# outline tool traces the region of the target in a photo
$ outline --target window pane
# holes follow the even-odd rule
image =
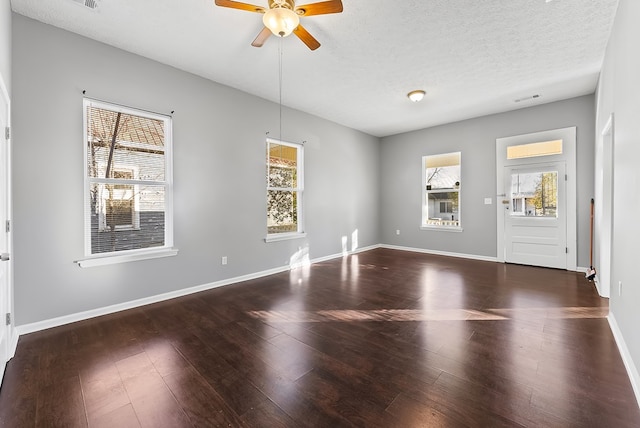
[[[269,234],[278,233],[294,232],[298,231],[298,215],[297,211],[298,199],[298,192],[292,191],[285,191],[267,190],[267,226]]]
[[[116,185],[100,183],[92,183],[90,192],[91,234],[91,254],[146,248],[160,247],[165,245],[165,186],[129,185]]]
[[[298,155],[296,147],[269,142],[268,177],[268,187],[285,188],[297,188],[297,159]]]
[[[428,217],[425,224],[432,225],[459,226],[459,214],[458,210],[459,206],[459,194],[456,190],[452,192],[429,192],[427,196],[427,209]]]
[[[507,159],[517,159],[534,157],[555,155],[563,153],[563,140],[552,140],[554,141],[539,142],[507,147]]]
[[[443,167],[427,168],[426,173],[426,180],[427,190],[444,189],[449,189],[458,188],[460,181],[460,168],[459,164],[454,166],[447,166]]]
[[[269,169],[268,186],[272,188],[284,188],[295,189],[297,184],[297,171],[295,167],[281,166],[277,166],[272,164]]]
[[[124,165],[134,162],[138,167],[138,173],[132,179],[154,181],[165,181],[165,148],[164,121],[90,106],[87,109],[87,127],[88,131],[87,140],[88,148],[87,153],[88,171],[89,177],[98,178],[115,178],[114,171],[117,165]]]
[[[426,156],[424,157],[425,177],[426,190],[447,189],[457,188],[460,183],[460,152],[455,152],[446,154]]]
[[[516,174],[511,174],[511,204],[512,208],[511,215],[516,216],[551,217],[557,217],[557,207],[558,175],[556,171],[548,171],[546,172],[540,172]]]

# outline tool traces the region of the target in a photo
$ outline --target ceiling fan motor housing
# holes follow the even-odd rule
[[[292,10],[294,10],[295,6],[295,1],[293,0],[269,0],[269,7],[270,9],[277,8],[286,8]]]

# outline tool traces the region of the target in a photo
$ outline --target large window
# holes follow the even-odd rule
[[[268,139],[266,156],[267,172],[267,240],[280,239],[299,236],[303,232],[302,211],[303,173],[303,148],[302,144],[287,143],[280,141]]]
[[[424,156],[422,160],[423,164],[423,202],[422,227],[429,228],[457,229],[461,228],[460,215],[461,161],[460,152],[438,155]]]
[[[171,206],[171,122],[170,117],[85,99],[84,104],[86,177],[85,182],[86,201],[85,206],[85,256],[107,256],[140,253],[172,247]]]

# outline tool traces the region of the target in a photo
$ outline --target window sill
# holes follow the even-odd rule
[[[138,227],[129,226],[127,227],[117,227],[113,230],[116,232],[125,231],[138,231],[141,229]],[[106,228],[102,228],[97,231],[100,233],[108,233],[112,232],[111,229]]]
[[[298,239],[306,237],[308,235],[304,232],[299,233],[295,232],[297,233],[287,233],[267,235],[264,239],[265,243],[274,242],[288,240]]]
[[[178,254],[178,249],[172,248],[166,248],[159,250],[150,250],[120,255],[96,256],[75,261],[81,268],[99,266],[136,261],[159,258],[174,256]]]
[[[427,225],[423,225],[419,228],[422,230],[438,231],[455,232],[462,232],[463,228],[460,226],[449,226]]]

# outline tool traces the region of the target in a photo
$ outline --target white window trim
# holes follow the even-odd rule
[[[73,261],[81,267],[88,267],[173,256],[177,255],[178,249],[173,247],[173,170],[172,120],[170,116],[154,113],[139,109],[135,109],[88,98],[83,98],[83,139],[84,201],[84,258]],[[91,233],[91,222],[89,198],[91,181],[88,175],[88,162],[87,143],[86,139],[88,134],[86,112],[89,105],[122,113],[142,116],[164,121],[165,125],[165,144],[164,148],[165,156],[165,209],[164,213],[165,221],[165,245],[161,247],[156,247],[107,253],[91,254]],[[157,184],[159,183],[135,180],[135,185]],[[128,180],[123,180],[123,184],[128,184]]]
[[[153,249],[138,250],[122,251],[115,255],[104,257],[99,256],[89,257],[75,261],[77,265],[83,268],[108,265],[128,262],[168,257],[177,255],[179,250],[175,248],[163,248],[154,251]]]
[[[420,230],[438,231],[449,232],[461,232],[465,229],[464,228],[460,226],[431,225],[422,225],[421,227],[420,225]]]
[[[441,189],[427,190],[426,187],[426,158],[439,155],[441,154],[426,155],[422,157],[422,162],[421,166],[422,170],[422,180],[421,184],[422,198],[422,212],[420,230],[452,232],[461,232],[465,229],[462,226],[462,212],[461,208],[462,192],[462,152],[450,152],[453,153],[460,153],[460,185],[455,189]],[[443,193],[445,192],[457,192],[459,204],[458,213],[458,226],[444,225],[431,225],[424,222],[428,217],[428,193]]]
[[[269,148],[269,144],[278,144],[297,148],[297,189],[270,187],[267,182],[266,191],[273,190],[292,190],[298,192],[297,207],[298,230],[296,232],[274,233],[267,233],[264,239],[265,243],[304,238],[308,235],[304,231],[304,145],[300,143],[293,143],[275,139],[266,138],[266,149],[268,154]],[[270,167],[267,163],[266,168]]]
[[[264,238],[264,242],[273,242],[289,240],[305,238],[307,236],[306,232],[293,232],[291,233],[269,234]]]

